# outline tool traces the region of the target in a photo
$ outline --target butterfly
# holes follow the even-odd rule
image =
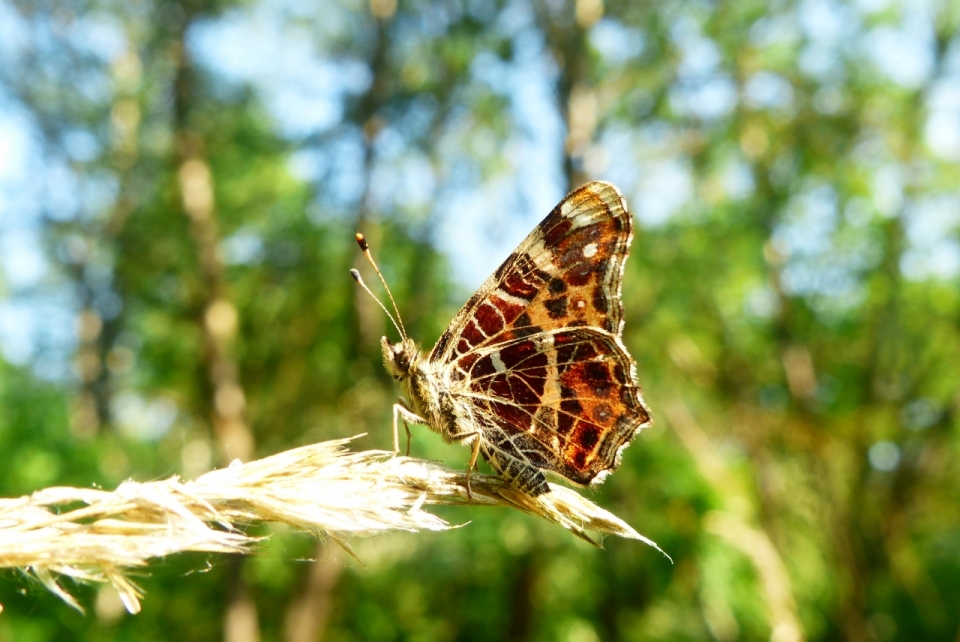
[[[548,214],[459,311],[426,357],[398,321],[393,321],[402,338],[396,343],[383,336],[381,346],[385,368],[405,391],[393,411],[394,450],[399,453],[397,421],[427,425],[448,441],[473,446],[467,482],[479,454],[512,486],[535,497],[550,491],[545,474],[550,472],[579,486],[598,484],[619,465],[624,448],[652,420],[636,381],[636,365],[622,342],[623,319],[621,281],[632,238],[632,220],[619,189],[607,182],[591,182],[572,191]],[[376,269],[363,235],[356,235],[359,245]],[[355,269],[352,276],[369,292]]]

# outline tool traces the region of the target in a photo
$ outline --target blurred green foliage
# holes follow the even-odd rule
[[[640,222],[624,281],[625,337],[655,419],[594,499],[658,542],[676,563],[635,542],[611,541],[594,551],[562,530],[523,515],[468,508],[442,510],[448,520],[469,523],[455,532],[383,537],[354,543],[364,567],[340,551],[275,529],[259,554],[244,561],[194,555],[159,561],[138,578],[146,593],[142,614],[126,616],[110,591],[75,587],[88,613],[82,616],[15,572],[0,577],[0,641],[93,640],[565,640],[956,640],[960,629],[960,471],[958,453],[960,143],[960,9],[948,0],[641,2],[617,0],[290,0],[279,3],[74,0],[56,3],[3,0],[0,4],[0,132],[28,132],[0,166],[0,236],[5,252],[0,312],[5,359],[0,367],[0,495],[15,496],[57,484],[114,486],[123,480],[197,474],[240,453],[264,455],[303,443],[368,432],[357,448],[389,448],[393,387],[379,364],[378,338],[392,329],[346,273],[361,264],[351,234],[363,228],[381,261],[411,334],[429,346],[484,274],[571,187],[595,177],[614,181]],[[469,454],[415,427],[414,454],[465,466]],[[40,275],[22,277],[31,259],[44,265]]]

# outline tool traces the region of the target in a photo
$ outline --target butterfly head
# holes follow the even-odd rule
[[[387,371],[397,382],[402,382],[410,376],[418,365],[421,357],[419,348],[413,340],[405,338],[396,343],[391,343],[387,337],[382,337],[381,346],[384,364]]]

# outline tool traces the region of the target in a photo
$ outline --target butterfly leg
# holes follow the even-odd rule
[[[478,458],[481,441],[479,437],[481,431],[472,431],[455,435],[451,438],[460,441],[462,441],[471,437],[477,437],[473,444],[471,460],[467,472],[466,485],[468,502],[472,502],[471,476],[473,471],[476,467],[476,463]]]
[[[412,435],[409,428],[409,423],[425,424],[425,420],[414,413],[406,406],[405,400],[401,397],[398,403],[393,405],[393,443],[395,456],[399,454],[399,445],[398,416],[403,423],[407,436],[407,444],[406,455],[409,456],[410,446]]]
[[[467,488],[468,502],[472,502],[471,477],[473,471],[476,467],[476,464],[480,448],[481,441],[478,437],[474,443],[473,449],[469,466],[468,467],[466,484]]]

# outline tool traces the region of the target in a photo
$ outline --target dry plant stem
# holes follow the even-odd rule
[[[34,577],[71,606],[83,610],[58,581],[60,575],[82,582],[109,582],[117,589],[128,612],[139,612],[141,591],[124,573],[147,564],[150,559],[187,551],[246,553],[257,540],[241,530],[251,523],[278,522],[314,536],[332,538],[352,554],[345,538],[394,531],[445,530],[454,526],[422,509],[425,504],[466,504],[466,473],[456,472],[438,464],[381,451],[350,452],[345,449],[348,439],[310,445],[244,464],[236,461],[227,468],[210,472],[189,483],[175,477],[153,483],[124,482],[114,491],[61,487],[49,488],[24,497],[0,500],[0,568],[17,568]],[[551,485],[551,492],[533,498],[513,488],[497,477],[475,474],[471,476],[472,504],[511,507],[546,518],[594,545],[586,531],[637,539],[661,550],[621,520],[567,488]]]

